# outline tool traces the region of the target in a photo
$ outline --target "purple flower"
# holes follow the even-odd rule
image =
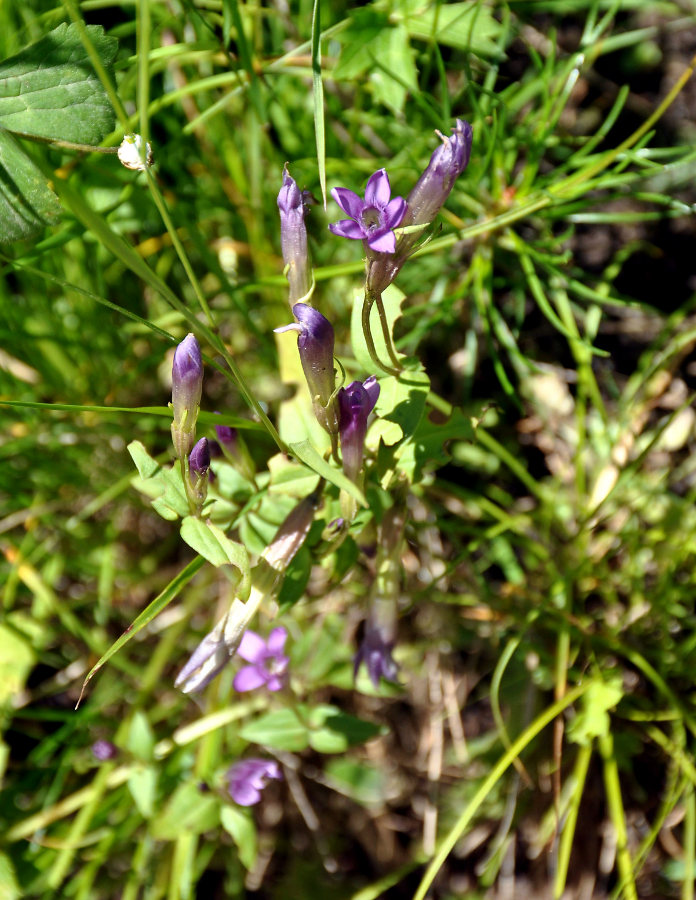
[[[172,437],[177,456],[182,457],[189,453],[195,440],[196,423],[200,406],[203,378],[203,369],[200,346],[191,332],[176,348],[173,361],[172,374],[172,398],[173,420],[171,428]]]
[[[266,642],[254,631],[246,630],[236,653],[251,664],[239,670],[233,682],[234,689],[239,692],[247,692],[263,686],[274,692],[280,690],[284,685],[289,659],[283,652],[287,636],[287,630],[281,626],[271,631]]]
[[[302,366],[309,389],[315,414],[320,424],[332,435],[338,431],[338,418],[334,403],[331,399],[335,389],[334,350],[334,331],[330,322],[317,310],[305,303],[298,303],[293,306],[293,313],[298,322],[274,330],[279,333],[293,330],[298,332],[298,349]]]
[[[404,219],[404,224],[428,224],[433,220],[446,201],[456,180],[468,165],[472,143],[472,126],[464,120],[457,118],[452,137],[447,137],[436,131],[443,143],[432,153],[430,162],[407,198],[408,211]]]
[[[93,743],[91,750],[94,757],[99,761],[106,761],[114,759],[118,754],[118,750],[112,742],[103,739],[99,739]]]
[[[330,192],[336,203],[350,218],[329,225],[329,229],[336,235],[352,239],[365,240],[370,250],[383,253],[393,253],[396,246],[396,239],[392,229],[400,225],[406,211],[406,203],[401,196],[390,199],[391,191],[389,179],[384,167],[376,172],[367,180],[364,201],[354,192],[345,188],[335,188]]]
[[[308,202],[311,196],[308,191],[300,192],[295,181],[289,174],[286,163],[283,172],[282,186],[278,195],[277,202],[280,213],[281,229],[281,246],[283,258],[286,268],[286,274],[289,284],[289,300],[291,304],[307,296],[310,290],[310,271],[305,218]]]
[[[373,685],[378,688],[381,676],[390,681],[395,681],[397,676],[398,668],[392,657],[395,640],[388,635],[389,630],[375,625],[368,620],[362,642],[354,658],[354,676],[356,678],[360,665],[364,662]]]
[[[257,804],[261,798],[261,792],[266,786],[269,779],[282,780],[282,776],[278,762],[254,758],[239,761],[230,768],[227,775],[229,793],[233,800],[241,806],[249,806]]]
[[[344,472],[352,481],[357,483],[362,465],[368,418],[378,399],[380,388],[375,376],[370,376],[363,384],[356,380],[346,388],[341,388],[338,393],[338,402],[340,414],[339,425],[343,466]]]
[[[199,440],[195,445],[192,450],[189,457],[189,470],[192,476],[202,478],[207,475],[210,465],[210,454],[208,440],[204,437]]]

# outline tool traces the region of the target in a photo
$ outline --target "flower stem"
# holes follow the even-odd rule
[[[370,314],[373,305],[378,296],[367,291],[363,301],[362,314],[362,327],[367,349],[371,359],[377,367],[388,374],[394,375],[398,375],[401,370],[387,365],[380,360],[377,354],[370,326]],[[381,307],[380,319],[383,323],[383,331],[386,323],[386,316],[382,321],[382,314],[385,311],[379,297],[378,311]]]
[[[377,294],[375,298],[386,348],[391,361],[398,372],[402,371],[402,367],[397,355],[390,331],[381,294]]]

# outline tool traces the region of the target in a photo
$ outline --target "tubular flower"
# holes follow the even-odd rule
[[[357,675],[360,665],[364,662],[373,685],[377,688],[382,677],[389,681],[395,681],[397,676],[398,668],[392,657],[395,640],[389,633],[389,629],[384,628],[369,620],[366,625],[364,637],[354,658],[354,679]]]
[[[363,384],[356,380],[346,388],[341,388],[338,393],[338,402],[340,414],[340,423],[339,427],[342,458],[344,472],[353,482],[357,483],[362,465],[368,418],[378,399],[380,388],[375,376],[370,376]]]
[[[239,692],[246,692],[265,686],[272,692],[278,691],[284,686],[289,659],[283,652],[287,636],[287,630],[283,626],[272,629],[266,642],[255,631],[246,630],[236,654],[251,664],[240,669],[233,682],[234,689]]]
[[[172,373],[172,398],[173,420],[171,427],[172,438],[177,456],[181,458],[187,455],[192,449],[195,439],[196,423],[200,407],[203,378],[203,369],[200,346],[194,335],[190,333],[177,347],[174,354]]]
[[[365,241],[370,250],[382,253],[394,253],[396,245],[396,238],[392,230],[400,225],[406,211],[406,203],[400,195],[390,200],[391,190],[389,179],[386,171],[383,167],[368,178],[364,201],[354,192],[345,188],[333,188],[331,193],[334,200],[350,218],[329,225],[329,229],[336,235]]]
[[[307,296],[311,286],[310,268],[305,221],[308,200],[311,196],[308,191],[300,192],[295,181],[289,174],[286,163],[283,172],[282,186],[278,195],[277,202],[280,213],[281,229],[281,246],[283,258],[286,268],[286,274],[289,284],[289,300],[292,304]]]
[[[199,509],[205,500],[207,494],[210,463],[210,452],[208,440],[204,437],[199,440],[194,446],[189,456],[189,480],[193,497]]]
[[[332,399],[335,387],[334,352],[334,331],[330,322],[319,312],[308,304],[298,303],[293,306],[293,313],[298,322],[274,330],[279,333],[293,330],[298,332],[298,349],[302,366],[309,389],[316,418],[324,429],[334,435],[338,430],[338,418],[335,403]]]
[[[232,766],[227,773],[229,794],[236,803],[242,806],[249,806],[257,804],[261,799],[261,793],[270,779],[281,780],[282,776],[278,763],[274,761],[253,758],[240,761]]]

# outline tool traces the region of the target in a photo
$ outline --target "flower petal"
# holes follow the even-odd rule
[[[229,788],[229,792],[232,798],[238,805],[245,806],[249,806],[254,805],[260,801],[261,797],[261,792],[247,782],[233,782]]]
[[[255,663],[264,660],[266,653],[266,645],[262,637],[252,630],[247,630],[244,634],[237,650],[238,655],[248,662]]]
[[[331,190],[331,195],[340,208],[349,216],[356,219],[359,218],[365,206],[363,200],[354,192],[345,188],[335,188]]]
[[[281,656],[288,635],[287,630],[282,625],[273,629],[268,635],[267,644],[268,651],[275,656]]]
[[[383,168],[373,174],[368,180],[365,191],[365,206],[383,209],[390,202],[391,190],[389,179],[385,169]]]
[[[241,668],[236,675],[233,682],[234,689],[238,692],[246,692],[257,689],[263,685],[267,684],[268,676],[266,672],[259,667],[252,665]]]
[[[370,376],[363,383],[363,387],[368,397],[368,413],[372,411],[375,406],[380,393],[380,385],[375,376]]]
[[[397,196],[390,201],[385,208],[383,218],[384,224],[391,228],[396,228],[402,221],[406,212],[407,206],[406,202],[403,197]]]
[[[329,230],[336,235],[352,239],[364,239],[367,235],[366,229],[360,223],[356,222],[351,219],[347,219],[329,225]]]
[[[390,230],[384,231],[380,230],[371,234],[368,238],[368,245],[374,252],[394,253],[396,244],[395,234]]]

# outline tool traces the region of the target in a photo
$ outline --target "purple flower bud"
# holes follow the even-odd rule
[[[310,270],[305,221],[308,200],[311,195],[307,192],[300,192],[295,181],[289,174],[286,163],[284,168],[282,186],[278,195],[277,202],[280,213],[281,229],[281,246],[283,258],[286,268],[286,274],[289,284],[289,300],[292,304],[306,297],[310,290]]]
[[[189,468],[192,478],[203,478],[207,476],[210,465],[210,455],[208,439],[204,437],[199,440],[195,445],[192,450],[189,457]]]
[[[396,238],[392,230],[399,226],[406,210],[406,204],[403,198],[399,196],[391,199],[391,185],[384,167],[371,175],[366,186],[364,200],[351,190],[344,188],[333,188],[330,194],[338,205],[350,218],[329,225],[329,229],[336,235],[365,241],[367,248],[378,253],[393,253],[396,245]]]
[[[433,152],[427,167],[410,193],[407,199],[408,210],[404,218],[403,225],[428,224],[433,220],[446,201],[457,178],[465,169],[469,162],[472,143],[472,126],[464,120],[457,119],[451,138],[437,132],[443,143]]]
[[[118,749],[111,741],[100,739],[93,743],[91,750],[94,757],[99,761],[106,761],[114,759],[118,754]]]
[[[366,625],[364,637],[354,658],[354,679],[357,675],[360,665],[364,662],[373,685],[378,688],[381,676],[390,681],[395,681],[397,676],[398,668],[392,657],[395,640],[386,630],[368,620]]]
[[[282,775],[278,763],[272,760],[254,759],[246,759],[234,764],[227,773],[229,794],[236,803],[242,806],[249,806],[257,804],[261,798],[261,792],[266,786],[269,779],[282,780]]]
[[[215,429],[219,444],[225,457],[237,470],[244,478],[253,483],[255,475],[255,466],[247,448],[237,429],[229,426],[219,425]]]
[[[177,456],[182,457],[189,453],[195,440],[196,423],[200,407],[203,378],[203,368],[200,347],[194,335],[190,333],[177,347],[175,351],[172,370],[172,396],[173,422],[171,427],[172,437]]]
[[[275,692],[284,687],[289,659],[283,652],[287,636],[287,631],[283,626],[272,629],[266,642],[254,631],[246,630],[236,653],[251,664],[240,669],[233,682],[234,689],[239,692],[246,692],[265,686],[270,691]]]
[[[364,447],[368,418],[378,399],[380,388],[375,376],[370,376],[363,384],[356,380],[346,388],[341,388],[338,393],[338,402],[340,414],[340,423],[339,427],[344,474],[357,484],[362,466]]]
[[[330,322],[319,312],[308,304],[298,303],[293,306],[293,313],[298,322],[274,330],[280,333],[290,330],[298,331],[298,348],[301,362],[310,393],[316,418],[325,430],[334,435],[338,430],[338,417],[335,402],[331,399],[335,389],[334,350],[334,331]]]

